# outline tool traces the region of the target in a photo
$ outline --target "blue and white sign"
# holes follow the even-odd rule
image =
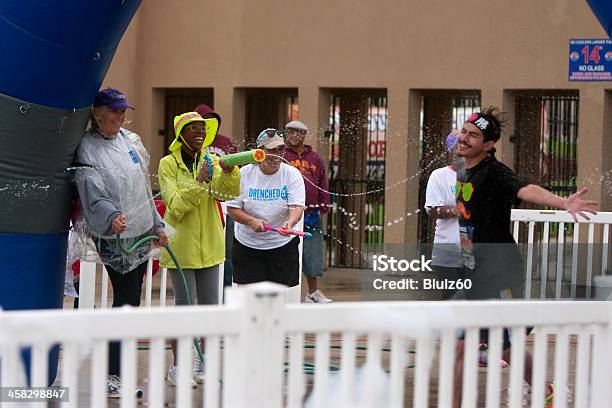
[[[569,81],[612,81],[612,39],[570,39],[569,56]]]

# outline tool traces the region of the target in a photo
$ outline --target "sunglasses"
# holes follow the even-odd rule
[[[205,133],[206,131],[206,126],[204,125],[189,125],[184,127],[186,129],[196,133]]]
[[[281,137],[284,137],[284,133],[280,130],[272,129],[267,129],[263,132],[266,132],[262,135],[260,135],[260,139],[263,139],[264,136],[267,136],[269,138],[271,138],[277,135]]]
[[[284,133],[281,131],[276,129],[270,128],[261,132],[258,137],[256,143],[259,144],[263,141],[267,139],[271,139],[277,135],[283,138],[284,138]]]

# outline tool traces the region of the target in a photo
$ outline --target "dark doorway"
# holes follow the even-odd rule
[[[297,88],[250,88],[246,90],[245,140],[247,148],[253,148],[255,143],[256,138],[261,131],[267,128],[283,128],[286,123],[292,120],[297,120],[298,116],[298,92]]]
[[[332,91],[329,128],[330,144],[330,161],[329,166],[330,190],[338,194],[330,196],[333,206],[329,213],[328,224],[328,262],[329,266],[361,268],[365,266],[368,253],[382,247],[384,240],[384,215],[385,193],[384,189],[385,161],[385,143],[387,124],[387,101],[386,90],[364,90],[355,89]]]
[[[535,90],[516,93],[516,131],[512,140],[515,144],[515,170],[520,177],[531,183],[538,184],[556,194],[566,197],[576,192],[578,123],[579,101],[578,91],[542,91]]]

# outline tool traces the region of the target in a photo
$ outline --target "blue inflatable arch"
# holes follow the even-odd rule
[[[612,0],[587,0],[593,12],[597,17],[608,36],[612,36]]]
[[[106,74],[118,44],[140,4],[141,0],[61,0],[1,0],[0,5],[0,124],[0,271],[0,306],[5,310],[62,308],[63,288],[71,196],[68,170],[88,119],[89,108]],[[55,378],[57,367],[57,348],[50,353],[49,382]]]

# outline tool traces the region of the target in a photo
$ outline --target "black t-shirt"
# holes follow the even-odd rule
[[[483,244],[515,243],[511,233],[511,210],[514,205],[518,205],[520,201],[517,196],[519,190],[528,184],[516,176],[511,169],[501,163],[494,156],[489,156],[472,168],[466,169],[464,174],[458,174],[456,193],[461,237],[462,251],[465,265],[474,268],[468,260],[466,264],[466,254],[472,252],[478,257],[478,248],[487,248]]]
[[[185,151],[181,149],[181,156],[184,163],[188,170],[193,174],[194,171],[193,166],[195,161],[195,157],[188,155]]]

